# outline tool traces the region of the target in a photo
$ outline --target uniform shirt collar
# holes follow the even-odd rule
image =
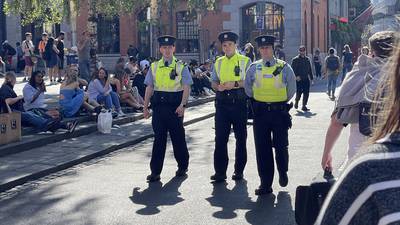
[[[269,62],[270,66],[274,66],[276,64],[276,60],[275,57],[270,60],[268,60],[268,61],[263,59],[263,65],[266,66],[267,66],[267,62]]]
[[[165,60],[167,59],[162,58],[163,65],[165,65],[165,62],[168,62],[168,66],[170,66],[172,63],[174,59],[174,57],[173,57],[169,60]]]

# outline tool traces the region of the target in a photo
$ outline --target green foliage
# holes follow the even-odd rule
[[[84,1],[76,0],[5,0],[4,10],[7,15],[12,14],[23,16],[21,22],[23,26],[30,23],[36,23],[40,24],[47,23],[61,23],[64,18],[68,18],[71,14],[71,10],[79,10],[79,5]],[[101,14],[105,16],[111,17],[123,14],[134,12],[135,9],[142,8],[150,5],[151,0],[89,0],[91,7],[97,14]],[[218,1],[219,0],[187,0],[189,10],[201,11],[214,10]],[[170,3],[175,4],[177,0],[159,0],[157,4],[165,5]],[[71,3],[78,8],[71,9]]]
[[[361,39],[362,31],[361,31],[354,25],[346,23],[343,23],[337,20],[332,20],[332,23],[336,25],[336,30],[333,30],[331,34],[332,36],[332,42],[339,45],[355,43],[353,42],[359,42]]]

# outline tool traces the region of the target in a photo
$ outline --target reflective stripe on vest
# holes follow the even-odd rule
[[[152,63],[151,67],[153,78],[154,86],[154,91],[175,92],[181,91],[183,90],[182,79],[182,73],[184,66],[181,62],[176,62],[176,58],[173,58],[173,63],[167,67],[164,66],[164,60],[162,59],[156,62]],[[177,70],[176,71],[177,75],[174,80],[170,79],[170,74],[173,69]]]
[[[256,67],[255,80],[253,87],[253,95],[254,99],[260,102],[266,102],[270,103],[277,102],[282,102],[287,101],[287,90],[286,86],[283,81],[283,71],[275,77],[273,74],[277,67],[283,67],[285,62],[277,59],[276,65],[270,67],[266,67],[261,59],[254,63]]]
[[[246,73],[246,66],[248,63],[250,59],[248,57],[240,55],[241,54],[236,53],[236,55],[231,57],[237,57],[237,60],[231,60],[229,59],[225,56],[218,58],[215,67],[216,74],[221,83],[223,83],[231,81],[240,81],[245,79]],[[234,68],[237,66],[241,67],[240,68],[240,72],[239,76],[235,76]]]

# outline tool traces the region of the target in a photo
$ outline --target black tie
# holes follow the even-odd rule
[[[168,61],[165,61],[164,64],[165,67],[168,67],[168,63],[169,65]]]
[[[266,67],[270,67],[270,62],[268,60],[266,63]]]

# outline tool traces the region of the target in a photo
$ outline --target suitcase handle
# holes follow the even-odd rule
[[[334,180],[335,179],[330,168],[326,167],[328,168],[325,168],[323,177],[329,182]]]

